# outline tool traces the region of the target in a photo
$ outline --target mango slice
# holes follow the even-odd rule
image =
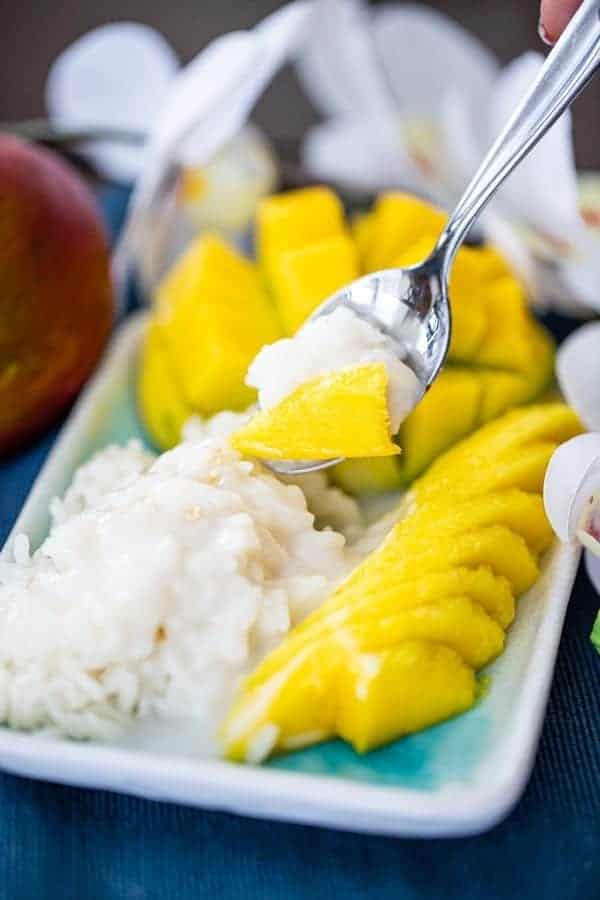
[[[576,414],[563,403],[537,405],[516,409],[489,423],[449,450],[432,465],[427,472],[410,490],[422,501],[427,493],[439,497],[444,490],[451,490],[454,495],[471,496],[510,486],[539,492],[547,463],[553,447],[580,433],[582,426]]]
[[[362,652],[377,652],[410,639],[422,639],[452,647],[469,665],[477,669],[483,667],[502,651],[504,644],[504,630],[475,601],[467,597],[444,597],[434,604],[423,604],[403,609],[384,617],[375,616],[366,620],[345,625],[337,637],[343,637],[345,647]]]
[[[369,495],[397,491],[402,487],[403,482],[398,457],[379,457],[381,458],[347,459],[331,468],[330,477],[332,482],[347,493],[354,495],[358,494]]]
[[[273,283],[276,276],[277,267],[282,255],[288,251],[304,248],[312,244],[347,234],[342,204],[336,194],[326,187],[311,187],[274,195],[262,200],[257,209],[257,235],[256,239],[259,263],[268,282]]]
[[[241,761],[258,761],[284,743],[287,750],[323,740],[332,735],[337,698],[337,684],[344,661],[344,649],[334,640],[305,646],[271,677],[260,683],[256,688],[243,693],[229,712],[222,729],[222,740],[230,759]],[[259,746],[270,730],[272,736],[266,750]]]
[[[241,429],[232,436],[231,443],[236,450],[244,455],[275,460],[313,460],[340,457],[388,456],[400,453],[399,447],[391,440],[387,396],[388,378],[384,363],[374,363],[340,370],[308,380],[273,407],[259,412]]]
[[[477,683],[472,669],[450,648],[421,641],[409,641],[376,654],[364,654],[353,657],[347,669],[345,690],[341,694],[336,720],[336,732],[353,746],[357,752],[364,753],[397,738],[423,729],[463,712],[474,704],[477,694]]]
[[[168,353],[174,376],[182,396],[189,407],[203,415],[210,415],[223,409],[244,410],[255,398],[255,392],[244,384],[248,365],[262,346],[279,338],[281,334],[273,308],[262,286],[255,266],[215,237],[206,236],[194,241],[158,290],[156,325]]]
[[[284,252],[272,263],[272,287],[278,312],[286,334],[292,335],[323,301],[359,276],[358,258],[354,242],[347,236],[342,234],[296,250]]]
[[[414,579],[419,575],[442,571],[456,567],[472,567],[488,566],[495,574],[508,578],[516,597],[526,592],[536,581],[539,571],[536,559],[521,536],[514,533],[504,526],[495,525],[456,535],[450,542],[432,545],[429,538],[421,539],[417,536],[405,540],[394,530],[381,548],[353,572],[344,584],[357,589],[384,587],[393,578],[400,580]]]
[[[430,462],[451,446],[472,432],[477,426],[481,401],[481,385],[475,372],[446,368],[440,375],[402,425],[397,439],[403,448],[403,456],[399,464],[402,484],[408,484],[424,470]]]
[[[435,604],[445,597],[462,595],[470,598],[481,606],[505,630],[513,621],[515,609],[514,598],[510,584],[506,578],[495,575],[489,567],[469,568],[457,567],[439,572],[426,573],[421,577],[406,581],[391,579],[386,587],[361,586],[359,590],[345,583],[329,599],[295,630],[297,634],[314,633],[316,628],[336,628],[348,622],[357,622],[370,618],[390,616],[399,610],[424,604]]]
[[[495,524],[504,525],[523,538],[532,552],[537,555],[549,547],[553,538],[553,532],[546,516],[541,496],[536,493],[528,493],[522,490],[511,488],[506,490],[474,497],[466,501],[459,499],[449,504],[445,495],[421,503],[414,514],[406,517],[396,527],[397,535],[405,538],[411,535],[428,536],[433,540],[443,541],[452,539],[454,535]]]

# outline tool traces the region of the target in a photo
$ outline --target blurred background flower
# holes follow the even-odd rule
[[[326,121],[310,129],[303,143],[302,158],[308,170],[320,178],[373,191],[393,186],[410,188],[447,207],[455,203],[502,125],[542,66],[543,55],[529,51],[503,67],[487,46],[453,20],[423,4],[390,4],[372,10],[361,0],[323,0],[319,28],[298,61],[299,80]],[[579,183],[575,166],[571,115],[567,113],[511,177],[480,222],[484,234],[501,246],[527,281],[534,300],[575,311],[600,310],[600,183],[589,174]]]
[[[177,139],[163,142],[134,197],[135,225],[126,235],[130,248],[135,243],[145,283],[152,284],[189,235],[209,225],[242,242],[256,198],[272,189],[279,173],[277,147],[289,163],[289,148],[301,141],[302,170],[356,192],[399,186],[414,189],[445,206],[454,202],[504,117],[542,61],[536,31],[537,5],[511,1],[490,6],[454,0],[450,2],[368,4],[363,0],[318,0],[318,22],[292,73],[290,63],[303,42],[291,33],[280,60],[263,53],[265,68],[240,54],[232,79],[245,80],[244,65],[248,63],[255,85],[236,128],[226,122],[227,141],[211,119],[184,140],[180,121]],[[59,14],[49,3],[36,4],[35,24],[28,9],[16,6],[9,14],[12,36],[4,63],[7,78],[0,88],[0,118],[26,118],[45,109],[59,128],[121,129],[134,139],[118,146],[103,140],[82,150],[104,175],[122,182],[133,179],[144,159],[143,135],[165,131],[162,114],[181,90],[207,114],[207,98],[192,94],[198,53],[216,34],[238,28],[228,41],[243,41],[243,29],[282,4],[264,0],[252,3],[204,4],[200,12],[183,7],[168,11],[150,0],[108,1],[100,10],[85,2],[66,0]],[[566,116],[519,171],[515,173],[482,222],[482,230],[502,247],[529,285],[531,297],[537,304],[588,316],[600,308],[600,182],[591,170],[578,177],[574,160],[585,170],[600,168],[597,104],[600,88],[595,84],[575,108],[575,149],[570,117]],[[35,26],[46,34],[43,46],[33,57],[23,39]],[[226,97],[232,86],[216,77],[215,96]],[[28,80],[18,78],[20,59],[28,58]],[[152,209],[152,228],[142,228],[142,221]],[[241,127],[251,111],[257,127]],[[125,15],[138,21],[122,24],[110,22]],[[281,65],[288,69],[270,85]]]

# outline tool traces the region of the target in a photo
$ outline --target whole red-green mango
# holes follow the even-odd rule
[[[92,195],[75,170],[52,152],[0,134],[0,455],[16,449],[45,428],[70,404],[98,361],[110,331],[114,312],[107,237]]]

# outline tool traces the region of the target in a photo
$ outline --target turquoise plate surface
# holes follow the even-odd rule
[[[576,550],[558,547],[549,554],[540,583],[520,602],[516,621],[511,629],[506,651],[487,671],[491,685],[474,709],[456,718],[362,757],[338,740],[280,757],[259,768],[182,758],[175,767],[191,766],[189,776],[194,785],[182,794],[175,788],[159,795],[185,802],[224,807],[243,812],[331,824],[349,828],[413,834],[453,834],[481,830],[508,811],[524,787],[533,760],[551,678],[561,626],[577,564]],[[15,529],[28,532],[35,547],[48,531],[48,499],[66,488],[76,467],[94,452],[112,442],[122,443],[134,437],[148,443],[136,410],[134,384],[136,351],[141,325],[139,317],[122,328],[98,376],[81,399],[29,497]],[[164,770],[166,758],[151,750],[112,748],[18,735],[4,729],[0,738],[0,763],[14,770],[77,783],[97,783],[152,796],[156,795],[152,761]],[[75,764],[62,776],[56,747],[70,755],[115,753],[137,761],[137,774],[147,766],[150,783],[123,784],[107,777],[103,762],[101,778],[84,777]],[[53,748],[53,767],[25,763],[22,742]],[[213,788],[224,777],[226,787],[213,802],[207,796],[207,778]],[[258,791],[262,803],[252,797]],[[10,537],[4,552],[9,553]]]

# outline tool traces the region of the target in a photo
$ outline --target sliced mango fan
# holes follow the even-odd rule
[[[539,558],[554,539],[541,497],[544,472],[557,445],[579,433],[582,427],[575,413],[562,403],[526,407],[507,413],[444,453],[402,499],[401,518],[379,549],[366,558],[321,606],[264,659],[246,681],[224,725],[223,738],[226,753],[234,760],[259,761],[274,752],[288,751],[339,735],[361,753],[465,711],[475,703],[480,688],[475,674],[502,652],[517,598],[531,588],[539,576]]]

